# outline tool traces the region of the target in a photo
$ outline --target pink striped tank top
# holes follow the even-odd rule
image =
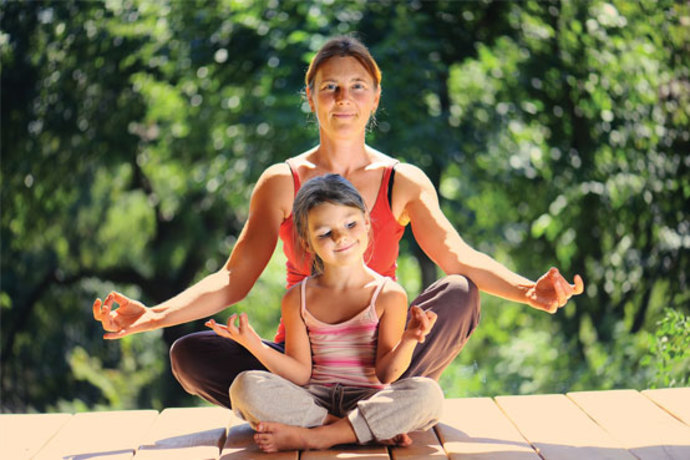
[[[324,323],[313,316],[306,307],[306,283],[309,278],[305,278],[301,283],[301,314],[307,328],[312,351],[312,375],[309,383],[327,385],[339,384],[350,386],[376,388],[387,388],[377,377],[375,371],[375,364],[379,318],[376,313],[375,302],[385,283],[388,278],[382,276],[369,304],[366,308],[350,319],[337,324]]]

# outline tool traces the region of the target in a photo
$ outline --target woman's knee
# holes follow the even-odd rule
[[[470,279],[462,275],[453,274],[437,280],[439,292],[435,302],[441,308],[448,307],[448,309],[453,316],[460,315],[474,318],[478,318],[480,310],[480,297],[478,288]]]
[[[177,376],[182,373],[186,373],[185,369],[195,362],[192,343],[194,340],[190,335],[186,335],[177,339],[172,345],[169,351],[169,356],[173,373]]]

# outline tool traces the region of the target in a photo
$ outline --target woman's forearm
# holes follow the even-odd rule
[[[486,254],[475,251],[464,263],[460,264],[461,268],[457,272],[470,278],[475,284],[479,290],[505,299],[523,303],[528,303],[528,299],[526,296],[527,290],[534,285],[534,282],[512,271]]]
[[[151,308],[157,317],[156,322],[157,327],[167,327],[185,323],[214,315],[228,306],[240,301],[246,294],[246,290],[239,287],[230,270],[223,269],[207,276],[181,293],[170,299]]]

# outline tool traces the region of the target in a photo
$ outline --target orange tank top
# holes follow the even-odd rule
[[[396,280],[397,259],[399,252],[399,243],[406,228],[398,223],[393,215],[387,195],[389,184],[396,162],[385,169],[374,205],[370,211],[373,238],[365,255],[365,261],[370,268],[383,276]],[[287,288],[291,287],[311,275],[312,259],[301,247],[297,239],[291,214],[281,225],[279,231],[279,236],[283,244],[283,250],[287,260]],[[294,193],[296,194],[301,185],[297,172],[290,163],[286,162],[290,168],[294,182]],[[284,328],[281,320],[275,338],[275,342],[283,342],[285,338]]]

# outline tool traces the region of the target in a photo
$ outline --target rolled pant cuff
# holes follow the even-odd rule
[[[356,410],[351,411],[347,416],[350,423],[353,428],[359,444],[365,444],[370,442],[374,440],[374,437],[364,417],[359,409],[354,409]]]

